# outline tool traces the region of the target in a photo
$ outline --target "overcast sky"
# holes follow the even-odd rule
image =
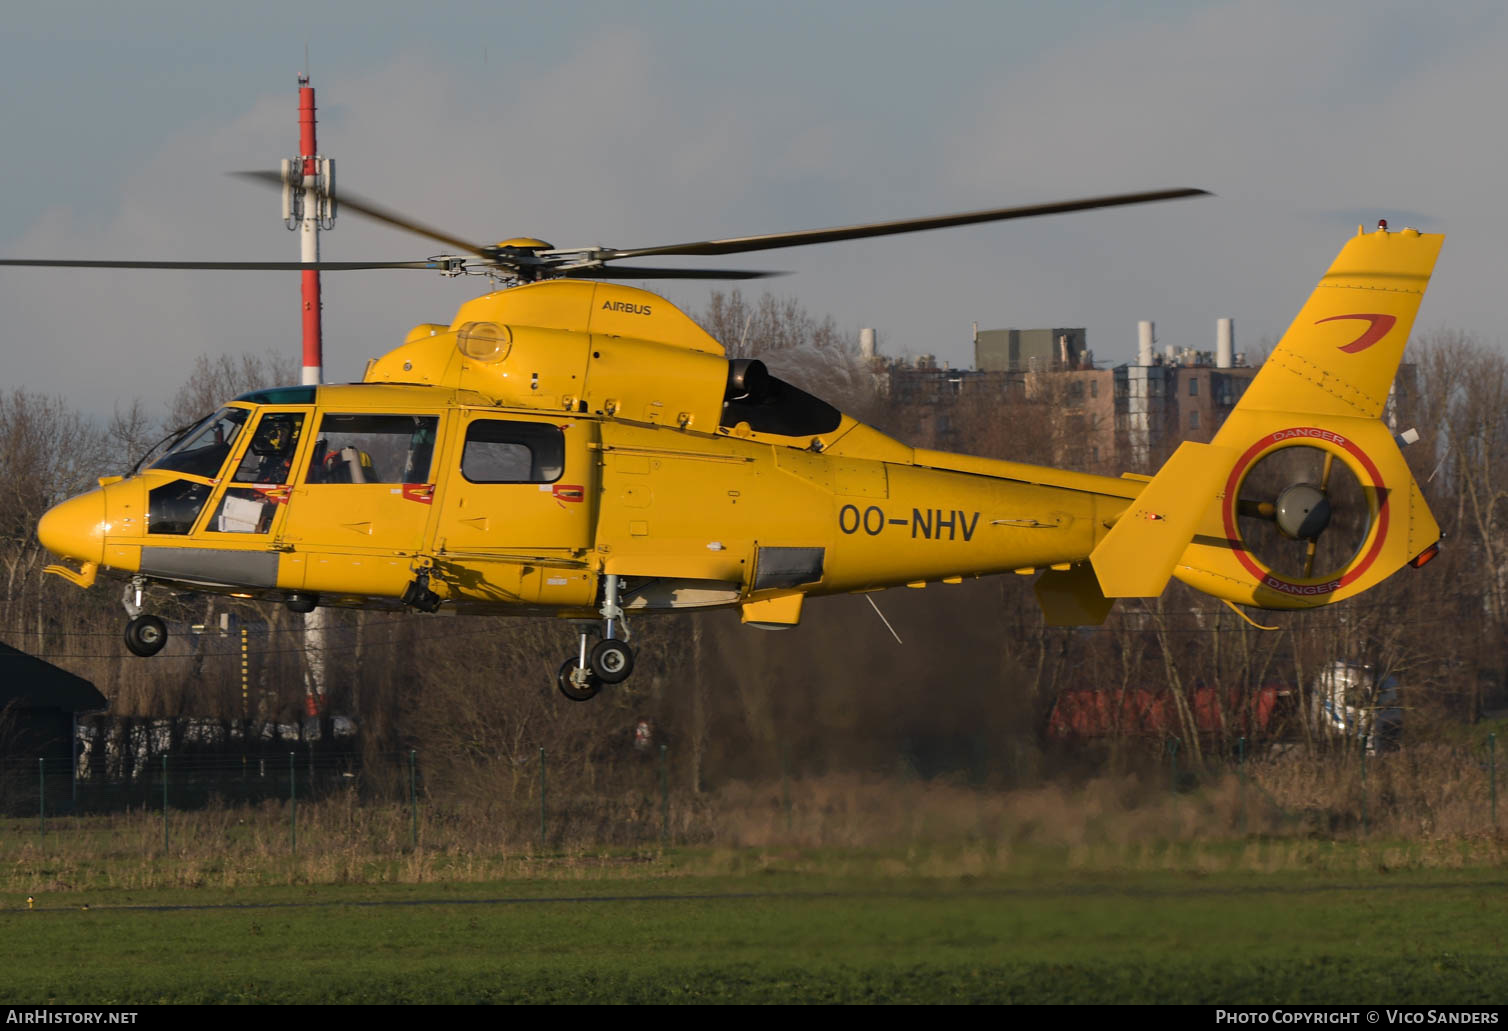
[[[1508,83],[1508,9],[1500,3],[1248,0],[1227,3],[785,2],[318,3],[52,3],[7,7],[1,41],[0,254],[12,257],[297,260],[298,238],[280,225],[277,197],[224,176],[229,170],[272,167],[297,151],[297,79],[308,43],[323,154],[337,158],[340,183],[456,234],[490,241],[530,234],[563,245],[647,246],[1165,187],[1203,186],[1217,197],[756,255],[745,265],[793,271],[769,286],[851,331],[876,326],[882,350],[970,363],[970,327],[1084,326],[1102,364],[1134,356],[1137,319],[1156,319],[1160,343],[1212,348],[1216,318],[1235,317],[1238,350],[1276,339],[1356,223],[1378,219],[1451,234],[1416,329],[1460,328],[1499,344],[1505,152],[1501,110]],[[114,400],[163,404],[198,353],[300,352],[297,274],[0,269],[8,386],[64,395],[107,413]],[[419,321],[445,321],[484,281],[383,270],[324,276],[327,378],[348,381]],[[343,216],[322,241],[327,260],[424,258],[437,249],[426,241]],[[706,286],[661,282],[655,289],[692,311],[705,304]]]

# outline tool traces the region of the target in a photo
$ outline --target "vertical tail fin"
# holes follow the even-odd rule
[[[1417,311],[1445,237],[1407,229],[1397,232],[1359,233],[1344,247],[1252,383],[1214,442],[1227,443],[1245,433],[1234,414],[1255,411],[1377,419],[1382,413]]]
[[[1236,454],[1218,500],[1209,508],[1203,529],[1181,559],[1176,575],[1193,586],[1232,601],[1269,608],[1308,608],[1360,594],[1431,550],[1440,532],[1389,428],[1381,420],[1415,318],[1444,240],[1443,235],[1381,229],[1350,239],[1212,441]]]
[[[1181,447],[1096,549],[1090,559],[1105,596],[1154,596],[1171,574],[1205,592],[1238,603],[1269,608],[1307,608],[1331,603],[1367,590],[1410,561],[1427,560],[1440,532],[1382,416],[1410,331],[1444,239],[1442,235],[1380,231],[1359,234],[1345,246],[1209,446]]]

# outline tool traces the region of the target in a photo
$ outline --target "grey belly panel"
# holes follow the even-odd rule
[[[279,560],[278,554],[271,552],[230,551],[211,549],[143,547],[140,569],[146,575],[211,583],[255,587],[272,587],[276,585]]]

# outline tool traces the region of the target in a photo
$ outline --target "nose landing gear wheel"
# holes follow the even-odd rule
[[[633,668],[633,652],[623,641],[615,639],[605,639],[596,644],[590,653],[590,668],[604,684],[619,684],[629,676]]]
[[[149,657],[158,653],[166,643],[168,634],[165,625],[160,618],[150,615],[141,615],[127,622],[124,634],[124,640],[129,650],[134,654],[141,657]]]
[[[559,689],[564,696],[573,701],[589,701],[601,691],[602,682],[590,667],[583,669],[578,665],[579,659],[573,656],[567,659],[560,669],[557,678]]]

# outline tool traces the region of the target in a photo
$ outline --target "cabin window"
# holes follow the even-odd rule
[[[218,475],[250,413],[246,408],[224,408],[187,431],[169,451],[153,464],[151,468],[179,472],[210,478]]]
[[[427,483],[429,479],[439,418],[432,416],[353,414],[332,414],[322,416],[307,475],[308,484],[393,483]]]
[[[477,419],[468,427],[461,463],[461,474],[472,483],[550,483],[560,479],[564,471],[565,446],[563,430],[550,424]]]

